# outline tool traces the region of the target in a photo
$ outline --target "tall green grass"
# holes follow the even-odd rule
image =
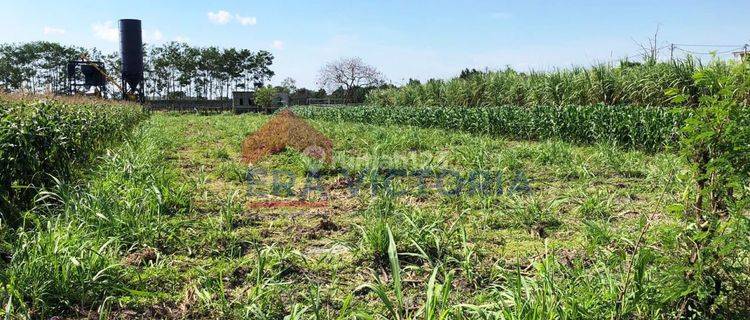
[[[182,240],[174,236],[182,226],[166,223],[168,217],[186,213],[190,208],[190,186],[177,182],[177,172],[166,164],[163,144],[158,141],[159,132],[137,129],[133,136],[103,156],[93,169],[86,171],[86,184],[74,185],[59,181],[42,191],[35,207],[25,213],[23,224],[15,228],[0,227],[5,236],[2,240],[4,259],[0,260],[0,300],[3,306],[0,314],[8,318],[45,318],[70,315],[74,311],[84,314],[88,312],[98,313],[109,307],[110,300],[125,296],[136,298],[150,296],[139,283],[139,271],[127,263],[125,256],[151,247],[163,252]]]
[[[368,95],[367,102],[378,106],[399,107],[423,106],[436,107],[440,106],[467,107],[511,105],[518,106],[551,106],[603,104],[608,105],[671,106],[670,97],[664,93],[670,89],[688,95],[685,105],[694,106],[698,104],[698,99],[701,95],[714,94],[709,87],[703,86],[694,81],[693,74],[708,69],[721,74],[736,84],[747,83],[750,78],[750,64],[744,63],[716,61],[706,66],[691,58],[679,61],[639,64],[625,61],[616,66],[603,64],[587,68],[562,69],[550,72],[520,72],[510,69],[474,74],[467,77],[447,80],[431,80],[423,84],[411,84],[395,89],[374,90]],[[750,100],[750,93],[746,91],[736,91],[735,99],[746,102]]]
[[[567,106],[563,107],[539,106],[524,108],[509,106],[470,108],[456,107],[426,107],[398,108],[371,106],[353,107],[321,107],[303,106],[293,108],[294,112],[302,117],[320,119],[331,121],[346,121],[376,124],[393,124],[466,131],[481,134],[486,134],[526,140],[558,139],[576,143],[610,143],[621,147],[651,151],[661,150],[674,142],[684,119],[689,115],[691,109],[672,109],[649,107],[593,105],[589,106]]]
[[[145,114],[139,105],[82,98],[64,98],[0,96],[0,212],[3,219],[12,221],[13,212],[31,207],[31,201],[39,188],[54,182],[52,177],[65,178],[70,175],[73,169],[84,164],[111,142],[122,139],[139,122],[145,118]]]

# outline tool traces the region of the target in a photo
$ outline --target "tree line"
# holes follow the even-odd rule
[[[331,61],[323,65],[317,76],[317,85],[321,88],[315,91],[304,88],[296,88],[294,79],[288,78],[283,80],[280,86],[275,87],[276,92],[284,92],[290,95],[290,103],[295,104],[306,104],[307,99],[314,98],[321,99],[330,98],[337,103],[363,103],[371,90],[396,88],[391,84],[387,83],[385,76],[373,66],[366,64],[360,57],[346,57]]]
[[[145,94],[151,99],[228,99],[234,90],[254,90],[265,86],[274,74],[271,68],[274,58],[270,52],[235,48],[199,47],[177,42],[171,42],[158,45],[144,45],[144,79]],[[121,62],[119,52],[105,53],[95,48],[91,49],[45,41],[37,41],[20,44],[0,44],[0,91],[63,94],[66,90],[66,65],[68,61],[78,60],[83,56],[92,61],[101,61],[106,72],[113,81],[120,81]],[[309,98],[332,98],[351,103],[362,103],[370,90],[391,88],[381,73],[357,57],[337,59],[324,65],[318,75],[319,89],[298,88],[292,78],[284,79],[281,84],[271,88],[276,93],[287,93],[294,104],[305,104]],[[114,95],[119,91],[114,84],[110,83],[107,90]]]
[[[153,98],[177,98],[194,97],[208,99],[230,98],[232,90],[250,90],[255,87],[262,87],[275,73],[270,69],[274,58],[270,52],[261,50],[256,52],[247,49],[208,47],[196,47],[183,43],[172,42],[159,45],[144,45],[144,71],[146,95]],[[38,41],[21,44],[0,44],[0,90],[8,92],[63,93],[66,87],[66,72],[65,67],[68,61],[79,59],[83,54],[90,60],[103,62],[107,73],[114,81],[119,81],[119,77],[121,63],[119,53],[103,53],[98,50],[44,41]],[[116,89],[110,85],[110,90]]]
[[[325,84],[318,82],[321,88],[314,90],[303,87],[297,87],[294,79],[290,78],[286,78],[279,85],[272,87],[269,86],[264,89],[271,89],[273,94],[282,93],[289,95],[289,102],[294,105],[304,104],[308,104],[309,99],[332,99],[334,103],[364,103],[369,92],[378,89],[393,89],[395,86],[384,81],[376,84],[368,85],[353,85],[349,87],[342,83],[331,83]],[[327,89],[322,88],[327,86]]]

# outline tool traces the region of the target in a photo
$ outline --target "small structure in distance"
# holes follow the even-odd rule
[[[283,107],[287,107],[289,104],[289,95],[285,93],[277,93],[274,99],[274,102],[272,106],[260,106],[255,103],[255,91],[233,91],[232,96],[232,109],[234,113],[255,112],[272,113]]]

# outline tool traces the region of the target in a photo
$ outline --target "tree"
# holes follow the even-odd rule
[[[169,97],[228,98],[233,90],[246,88],[250,85],[261,86],[275,74],[269,69],[273,62],[273,56],[267,51],[254,52],[247,49],[222,49],[215,47],[202,48],[176,42],[171,42],[157,46],[149,45],[144,48],[144,64],[145,88],[148,95],[155,97]],[[96,49],[87,49],[62,45],[50,42],[38,41],[22,44],[0,44],[0,91],[49,92],[61,92],[66,90],[66,65],[68,61],[78,59],[83,53],[91,60],[104,62],[105,72],[118,82],[121,63],[118,53],[103,53]],[[114,90],[114,84],[110,83],[110,90]]]
[[[22,44],[6,44],[0,45],[0,83],[4,89],[9,91],[18,90],[38,93],[45,92],[58,92],[64,89],[66,76],[64,68],[68,60],[76,59],[85,52],[82,48],[66,46],[55,43],[43,41],[38,41]]]
[[[280,87],[284,89],[282,90],[287,93],[293,93],[297,91],[296,82],[293,78],[289,77],[287,77],[281,82]]]
[[[642,51],[642,56],[645,63],[649,64],[653,64],[657,62],[659,54],[660,49],[658,39],[659,34],[660,30],[660,26],[661,25],[657,24],[653,37],[649,37],[647,43],[636,42],[640,47]]]
[[[357,87],[373,87],[382,84],[384,81],[383,74],[372,66],[366,64],[358,57],[352,58],[343,58],[327,64],[319,71],[318,83],[320,86],[330,90],[335,90],[339,88],[343,89],[346,93],[347,98],[352,98],[353,90]]]
[[[475,69],[471,69],[465,68],[467,69],[462,70],[459,76],[460,79],[467,80],[472,78],[476,76],[478,76],[482,74],[482,71]]]
[[[264,107],[271,107],[273,104],[277,93],[275,88],[268,86],[270,87],[266,87],[258,88],[255,92],[254,101],[257,106]]]

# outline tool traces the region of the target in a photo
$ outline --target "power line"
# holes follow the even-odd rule
[[[735,45],[722,45],[700,44],[683,44],[672,43],[653,49],[651,49],[655,52],[669,48],[670,50],[670,60],[674,60],[674,56],[673,52],[675,49],[689,54],[700,55],[711,55],[709,54],[723,55],[745,50],[747,50],[748,46],[747,44]],[[600,61],[599,64],[610,64],[623,61],[626,61],[637,58],[641,58],[649,56],[651,50],[645,50],[645,51],[628,55],[621,57],[608,60]],[[679,47],[702,47],[725,48],[732,48],[734,49],[723,51],[715,51],[701,52],[685,49]]]
[[[599,63],[605,64],[609,64],[623,61],[627,61],[631,59],[637,58],[641,58],[648,55],[649,53],[645,51],[643,52],[635,53],[627,55],[623,57],[615,58],[608,60],[606,60]],[[670,46],[671,45],[666,45],[662,46],[653,50],[657,52],[664,49]]]
[[[682,44],[674,43],[673,45],[677,46],[686,47],[730,47],[734,48],[743,46],[742,44],[738,45],[721,45],[701,44]]]
[[[715,55],[727,54],[735,52],[743,49],[743,47],[735,47],[735,48],[731,50],[718,52],[718,51],[701,52],[691,51],[693,50],[688,50],[678,47],[674,47],[674,48],[683,52],[689,53],[692,54],[702,55],[717,54]]]

